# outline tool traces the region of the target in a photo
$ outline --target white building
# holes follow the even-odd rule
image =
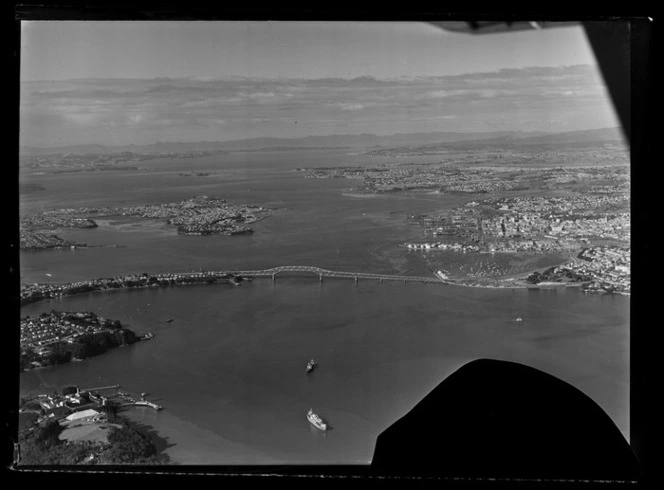
[[[99,412],[93,409],[89,409],[75,412],[66,417],[66,421],[87,421],[91,420],[101,414]]]

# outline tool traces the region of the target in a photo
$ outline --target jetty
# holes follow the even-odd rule
[[[120,387],[119,383],[115,385],[105,386],[101,387],[89,388],[81,390],[79,391],[84,392],[95,392],[107,390],[120,388]]]
[[[140,399],[138,399],[131,395],[125,392],[119,392],[115,395],[123,401],[119,402],[117,406],[120,408],[131,406],[146,406],[152,408],[156,410],[161,410],[164,408],[159,405],[149,401],[145,399],[145,395],[142,395]]]
[[[163,407],[155,403],[144,400],[137,400],[139,401],[133,400],[135,401],[129,401],[125,403],[118,405],[120,408],[130,406],[147,406],[154,409],[158,411],[163,409]]]

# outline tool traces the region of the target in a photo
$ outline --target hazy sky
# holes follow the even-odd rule
[[[44,146],[91,143],[120,144],[171,141],[225,140],[260,136],[297,137],[318,134],[361,133],[389,134],[398,132],[524,130],[565,131],[618,125],[585,35],[580,26],[480,36],[446,32],[425,23],[279,22],[38,22],[23,23],[21,55],[21,144]]]

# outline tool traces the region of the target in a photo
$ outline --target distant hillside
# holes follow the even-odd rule
[[[470,150],[479,149],[545,151],[551,150],[593,148],[611,144],[619,146],[626,146],[622,131],[617,128],[601,128],[603,129],[577,131],[561,133],[528,133],[508,132],[494,137],[438,142],[432,144],[416,145],[392,145],[388,148],[373,149],[366,154],[372,155],[421,154],[427,154],[452,150]]]
[[[592,144],[606,142],[623,142],[623,132],[618,128],[604,128],[600,129],[557,133],[551,133],[539,135],[535,135],[519,139],[518,145],[548,145],[564,144],[568,146],[571,144]]]
[[[559,133],[547,133],[520,137],[516,138],[509,134],[501,137],[463,142],[451,142],[445,146],[453,148],[467,148],[471,146],[475,148],[493,148],[543,150],[554,150],[563,147],[567,149],[601,146],[605,143],[620,145],[625,143],[622,131],[618,128],[601,128],[603,129],[588,130]]]
[[[511,131],[484,132],[480,133],[444,132],[415,133],[380,136],[373,134],[313,136],[298,138],[278,138],[264,137],[229,141],[209,142],[163,142],[147,145],[106,146],[102,145],[84,145],[43,148],[39,147],[21,147],[21,156],[30,156],[52,154],[84,154],[88,153],[105,154],[123,152],[146,153],[178,153],[194,151],[234,151],[267,149],[346,148],[391,148],[408,147],[412,150],[419,147],[423,150],[436,148],[441,146],[453,148],[464,147],[522,147],[526,145],[546,146],[565,145],[594,145],[600,142],[622,142],[622,134],[619,128],[604,128],[602,129],[558,133]]]

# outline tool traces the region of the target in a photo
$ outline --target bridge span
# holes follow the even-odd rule
[[[425,277],[394,275],[376,274],[359,272],[333,271],[311,266],[281,266],[262,270],[249,270],[227,271],[230,274],[247,277],[267,277],[276,280],[277,275],[286,273],[305,274],[309,274],[318,275],[320,282],[326,277],[333,278],[352,279],[357,282],[360,279],[395,281],[429,283],[443,283],[440,279],[434,276]]]

